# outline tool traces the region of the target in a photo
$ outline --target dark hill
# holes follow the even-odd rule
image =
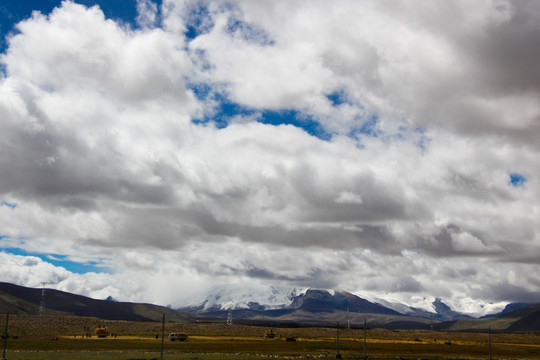
[[[499,318],[520,318],[516,321],[507,329],[510,331],[540,331],[540,304],[536,304],[513,312],[512,312],[501,315]]]
[[[309,289],[303,294],[294,298],[292,303],[287,307],[290,309],[300,309],[311,312],[319,312],[348,311],[358,313],[382,314],[393,315],[403,315],[382,305],[374,303],[347,292],[340,291],[336,291],[333,295],[329,292],[325,290],[317,290]]]
[[[435,325],[435,328],[439,330],[462,331],[486,331],[490,329],[493,331],[520,332],[525,332],[540,331],[540,304],[537,304],[511,312],[508,312],[501,315],[481,318],[479,319],[464,319]]]
[[[118,302],[103,300],[98,300],[83,296],[52,289],[45,289],[45,315],[65,315],[90,316],[110,320],[145,321],[160,321],[164,312],[167,319],[171,321],[186,321],[187,317],[173,310],[166,307],[155,305],[124,302]],[[3,282],[0,282],[0,312],[27,315],[38,315],[40,304],[42,297],[42,289],[30,288]]]
[[[489,318],[496,317],[519,310],[535,305],[534,303],[510,303],[505,306],[505,307],[501,312],[484,316],[484,318]]]

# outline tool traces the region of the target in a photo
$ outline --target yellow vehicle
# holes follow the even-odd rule
[[[100,325],[96,328],[95,328],[94,332],[96,336],[101,338],[110,336],[109,335],[109,331],[108,328],[102,325]]]

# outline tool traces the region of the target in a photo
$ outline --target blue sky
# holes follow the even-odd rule
[[[8,1],[0,7],[0,26],[1,36],[0,51],[5,52],[7,45],[6,37],[16,31],[15,24],[30,17],[33,11],[38,11],[46,15],[61,4],[61,1],[23,0],[25,1]],[[259,122],[276,125],[285,124],[291,124],[305,129],[309,134],[324,139],[329,139],[332,134],[326,131],[309,115],[301,113],[293,109],[286,109],[277,111],[267,110],[260,113]],[[137,0],[104,0],[100,1],[90,0],[79,0],[75,2],[90,7],[98,5],[106,17],[122,24],[127,24],[134,29],[141,27],[137,22]],[[221,94],[217,94],[220,104],[217,110],[217,115],[212,117],[212,121],[216,122],[218,126],[225,126],[230,118],[237,115],[247,115],[257,113],[257,109],[252,109],[230,102]],[[335,91],[327,96],[334,106],[338,106],[346,102],[345,94],[341,91]],[[196,22],[191,26],[187,26],[186,38],[194,38],[198,33],[197,28],[201,24]],[[233,32],[244,24],[236,22],[230,27]],[[202,12],[201,16],[205,16],[206,7],[202,7],[198,12]],[[162,1],[154,1],[159,10]],[[200,119],[204,122],[210,119]],[[215,97],[214,93],[210,94]]]
[[[95,266],[97,264],[95,262],[87,263],[81,263],[76,261],[72,261],[68,260],[65,256],[54,254],[50,254],[39,252],[35,253],[27,252],[18,248],[4,248],[3,251],[10,254],[22,256],[27,257],[37,257],[43,261],[65,269],[77,274],[82,274],[90,272],[94,272],[98,273],[107,272],[107,269],[100,268]]]
[[[4,52],[7,45],[5,36],[14,31],[14,25],[20,21],[29,18],[33,11],[38,11],[44,14],[49,14],[54,8],[59,6],[62,1],[54,0],[23,0],[19,1],[11,0],[3,2],[0,6],[0,29],[2,36],[1,46],[0,50]],[[123,0],[119,1],[111,0],[96,1],[92,0],[78,0],[77,3],[82,4],[89,7],[97,5],[101,8],[106,17],[129,24],[135,28],[137,25],[135,19],[137,15],[136,0]]]
[[[182,1],[125,0],[121,1],[9,1],[0,5],[1,58],[0,99],[0,260],[6,264],[0,279],[35,287],[46,281],[54,287],[96,297],[167,304],[187,302],[218,284],[260,289],[271,285],[339,289],[423,307],[438,296],[454,308],[476,314],[511,301],[528,301],[540,292],[534,276],[540,250],[538,136],[540,93],[538,72],[539,5],[520,3],[443,3],[433,8],[405,0],[400,7],[369,1],[306,2]],[[170,289],[170,273],[178,280],[178,289]],[[34,9],[48,16],[31,18]]]

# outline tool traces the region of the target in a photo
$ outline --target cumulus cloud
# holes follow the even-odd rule
[[[0,246],[35,253],[59,254],[78,262],[97,262],[109,271],[101,274],[74,274],[36,259],[4,254],[12,271],[1,279],[32,286],[46,280],[65,290],[106,297],[172,303],[218,281],[259,285],[265,282],[343,289],[383,296],[389,292],[406,302],[419,296],[441,296],[457,306],[475,299],[509,301],[540,292],[540,286],[532,276],[512,277],[519,270],[531,275],[539,242],[538,123],[537,55],[538,8],[526,2],[456,2],[434,6],[403,1],[327,2],[250,1],[208,2],[165,0],[159,9],[151,0],[138,1],[137,29],[106,18],[98,6],[89,8],[66,0],[50,14],[36,13],[19,23],[1,60],[6,72],[0,83],[0,202],[17,206],[0,206]],[[266,124],[261,120],[266,111],[291,111],[322,126],[330,137],[320,140],[299,126]],[[227,103],[243,108],[223,125],[213,121]],[[141,281],[175,276],[180,290],[170,290],[165,281]],[[527,179],[515,187],[511,176]],[[48,268],[39,277],[35,267]]]
[[[438,125],[468,135],[493,134],[520,141],[538,127],[538,90],[534,82],[538,54],[534,51],[538,28],[534,20],[538,14],[536,7],[526,2],[456,2],[434,6],[422,6],[410,1],[391,2],[367,1],[361,3],[348,1],[291,4],[285,1],[256,3],[238,0],[230,7],[207,5],[212,26],[190,43],[192,49],[203,50],[207,59],[214,65],[210,70],[212,80],[226,84],[230,98],[245,105],[262,108],[291,108],[300,109],[318,118],[331,131],[345,132],[361,126],[373,114],[379,115],[385,130],[395,131],[405,119],[421,126]],[[344,91],[348,100],[354,106],[332,106],[325,96],[337,90]],[[259,41],[261,32],[267,41]],[[518,114],[513,110],[518,106],[522,110]],[[231,26],[239,22],[246,26]],[[207,3],[194,2],[202,6]]]
[[[137,7],[138,15],[136,20],[139,25],[143,27],[153,27],[157,24],[158,10],[157,4],[149,0],[137,0]]]

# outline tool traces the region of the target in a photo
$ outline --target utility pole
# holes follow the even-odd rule
[[[488,329],[488,333],[489,347],[489,360],[492,360],[492,352],[491,335],[491,328],[489,325]]]
[[[163,360],[164,341],[164,335],[165,317],[165,313],[163,313],[162,320],[162,326],[161,343],[161,355],[160,359]]]
[[[340,353],[340,335],[339,320],[337,323],[337,353],[335,357],[337,359],[342,359],[342,357]]]
[[[363,359],[365,360],[367,359],[366,348],[366,319],[364,320],[363,343]]]
[[[4,339],[3,354],[2,359],[5,360],[6,360],[6,353],[7,343],[8,333],[8,329],[9,313],[6,313],[6,319],[5,332]]]

